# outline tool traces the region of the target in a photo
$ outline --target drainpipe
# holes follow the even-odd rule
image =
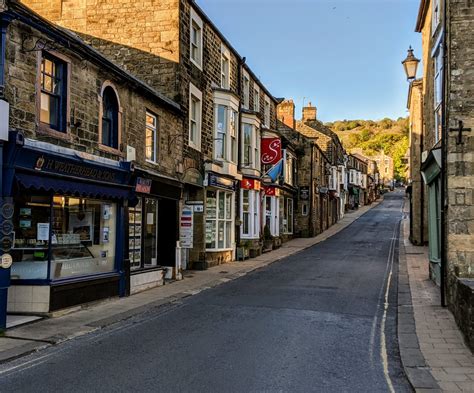
[[[441,240],[440,244],[441,250],[440,273],[440,290],[441,306],[446,308],[446,289],[447,257],[446,226],[447,192],[447,141],[448,135],[449,113],[447,105],[447,80],[448,74],[447,69],[448,63],[447,58],[448,58],[446,41],[447,33],[447,0],[444,0],[443,25],[443,45],[443,74],[442,95],[443,99],[442,112],[442,134],[441,141],[442,157],[441,180]]]
[[[242,70],[246,60],[245,56],[240,60],[237,72],[237,76],[238,80],[237,87],[237,94],[239,98],[239,114],[238,116],[239,120],[238,129],[236,130],[237,136],[237,146],[238,150],[237,157],[237,170],[240,174],[242,165],[241,158],[242,151],[241,142],[242,118]],[[237,194],[236,213],[236,217],[238,217],[240,223],[241,197],[241,188],[237,186]],[[235,225],[235,238],[236,248],[240,243],[240,226]]]

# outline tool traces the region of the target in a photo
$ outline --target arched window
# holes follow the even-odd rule
[[[101,143],[106,146],[116,149],[119,147],[119,104],[116,93],[111,86],[107,86],[103,91],[102,100],[102,138]]]

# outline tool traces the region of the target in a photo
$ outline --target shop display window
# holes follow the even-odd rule
[[[206,202],[206,248],[210,250],[217,250],[230,249],[232,246],[232,241],[233,212],[232,199],[233,193],[218,190],[214,191],[207,191]]]
[[[158,200],[151,198],[140,198],[138,204],[134,207],[129,209],[129,256],[131,269],[135,270],[143,268],[147,268],[157,266],[158,262]]]
[[[242,190],[241,197],[241,221],[242,219],[241,236],[244,238],[250,238],[252,239],[259,238],[260,232],[260,221],[259,217],[260,205],[260,195],[258,191],[250,190]]]
[[[116,223],[117,208],[115,203],[97,200],[62,196],[47,197],[41,196],[28,196],[16,201],[16,206],[14,219],[15,231],[15,240],[12,252],[14,263],[12,269],[12,279],[45,279],[58,280],[70,278],[111,272],[115,271]]]

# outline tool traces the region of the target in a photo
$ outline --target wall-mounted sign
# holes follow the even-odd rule
[[[189,206],[183,206],[180,222],[180,243],[182,248],[188,249],[193,248],[193,207]]]
[[[234,180],[219,176],[213,173],[209,173],[208,176],[207,186],[211,186],[216,187],[227,189],[234,191],[235,189],[235,184]]]
[[[300,186],[299,190],[299,194],[300,200],[306,201],[309,200],[310,193],[310,189],[309,186]]]
[[[279,196],[280,194],[280,190],[278,188],[274,187],[264,187],[265,195],[268,196]]]
[[[259,191],[261,187],[261,184],[259,180],[253,179],[244,178],[241,182],[241,188],[243,189],[250,190],[254,190]]]
[[[136,192],[149,194],[151,192],[152,180],[139,177],[137,179],[135,190],[136,188]]]
[[[2,218],[6,219],[10,219],[13,217],[14,211],[14,206],[12,203],[6,202],[2,204],[1,211]]]
[[[183,180],[184,183],[190,184],[202,187],[203,185],[203,177],[201,173],[198,169],[192,168],[190,168],[185,170]]]
[[[7,269],[11,267],[13,260],[11,255],[9,254],[4,254],[1,256],[0,263],[0,267],[4,269]]]
[[[280,138],[261,138],[261,160],[262,164],[267,165],[272,165],[277,163],[282,157],[282,146]]]
[[[1,238],[0,242],[0,246],[1,250],[5,252],[9,252],[12,248],[13,246],[13,242],[12,238],[8,236],[5,236]]]

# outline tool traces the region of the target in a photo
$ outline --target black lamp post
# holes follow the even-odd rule
[[[408,50],[408,52],[407,56],[402,62],[405,72],[407,76],[407,80],[410,81],[414,80],[416,77],[417,68],[420,61],[419,59],[418,59],[414,56],[412,47],[410,46]]]

